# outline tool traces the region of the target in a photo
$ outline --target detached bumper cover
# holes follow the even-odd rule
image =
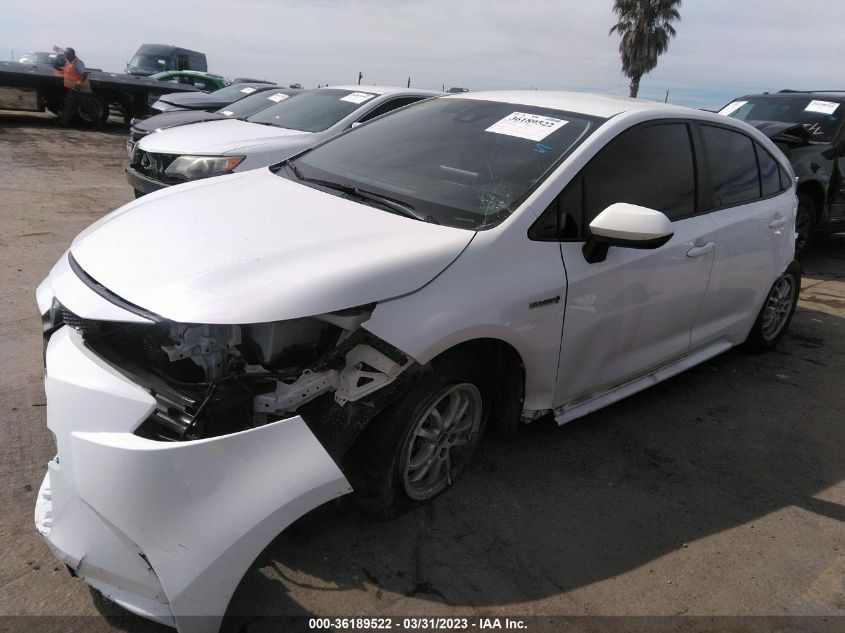
[[[132,434],[156,406],[153,397],[91,352],[76,331],[64,326],[53,335],[48,345],[46,382],[48,426],[56,437],[58,455],[50,464],[35,509],[36,527],[62,562],[109,598],[135,613],[176,626],[181,632],[217,630],[236,586],[259,553],[291,522],[326,501],[352,491],[348,481],[299,416],[238,433],[190,442],[155,442]]]

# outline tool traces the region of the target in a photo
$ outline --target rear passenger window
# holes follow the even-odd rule
[[[753,141],[743,134],[722,128],[703,125],[701,131],[705,146],[713,191],[713,203],[716,208],[722,208],[750,202],[760,197],[760,181]]]
[[[630,203],[661,211],[671,219],[676,219],[694,214],[696,194],[694,169],[691,144],[687,125],[683,123],[670,123],[638,128],[624,132],[596,155],[583,172],[584,226],[608,206],[618,202]]]
[[[412,97],[404,97],[391,100],[380,105],[360,119],[359,123],[363,123],[389,112],[422,99],[423,98],[414,96]]]
[[[779,173],[779,166],[776,160],[761,146],[755,143],[761,181],[761,192],[763,197],[773,195],[779,192],[781,188]]]

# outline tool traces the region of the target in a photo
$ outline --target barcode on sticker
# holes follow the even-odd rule
[[[521,112],[514,112],[489,127],[484,131],[537,141],[542,140],[558,129],[566,125],[569,121],[556,118]]]

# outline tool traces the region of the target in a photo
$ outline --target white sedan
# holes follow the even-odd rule
[[[530,91],[463,94],[424,101],[355,129],[275,167],[186,184],[133,202],[105,217],[77,237],[36,293],[45,328],[48,424],[58,444],[36,503],[36,526],[60,560],[106,596],[135,612],[187,631],[215,630],[242,575],[271,540],[296,518],[334,497],[354,492],[363,506],[382,515],[400,512],[428,501],[452,485],[464,472],[487,425],[509,428],[551,413],[562,425],[739,345],[766,351],[782,336],[796,307],[801,273],[794,259],[796,197],[791,167],[774,145],[753,127],[719,115],[644,101],[579,94]]]

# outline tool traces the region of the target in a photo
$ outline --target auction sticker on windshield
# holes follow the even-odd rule
[[[251,94],[251,93],[256,91],[256,89],[252,87],[246,87],[240,90],[240,92],[247,94]]]
[[[277,103],[288,98],[288,95],[281,93],[276,93],[266,98],[272,101]]]
[[[816,112],[831,115],[838,107],[840,103],[817,100],[813,100],[805,107],[805,111],[812,112]]]
[[[374,97],[375,95],[367,93],[359,92],[353,92],[339,99],[342,101],[353,102],[351,103],[359,104]]]
[[[570,121],[549,117],[521,112],[514,112],[486,129],[485,131],[527,139],[538,142],[565,125]]]
[[[729,116],[735,112],[743,106],[749,102],[747,101],[737,101],[729,104],[719,111],[720,114],[727,116]]]
[[[225,110],[220,113],[226,116],[231,116],[233,113],[233,111]]]

